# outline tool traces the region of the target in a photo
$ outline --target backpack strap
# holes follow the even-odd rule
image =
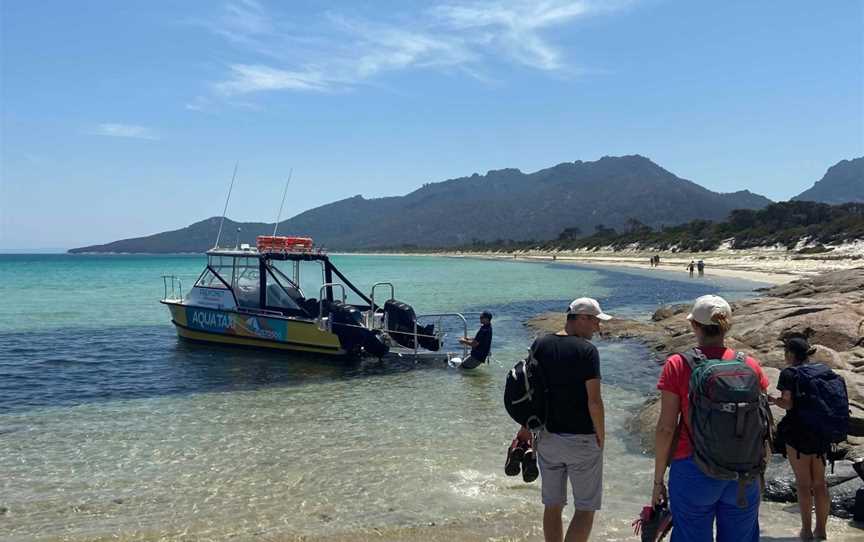
[[[746,489],[748,484],[752,481],[752,477],[748,476],[739,476],[737,484],[736,499],[736,505],[742,509],[746,509],[748,504],[746,496]]]
[[[697,347],[681,352],[677,353],[684,361],[692,371],[698,364],[706,359],[706,357],[698,347]]]
[[[541,380],[540,384],[543,388],[543,396],[542,414],[543,420],[532,432],[532,439],[538,440],[540,434],[545,427],[545,424],[548,420],[550,408],[549,407],[550,396],[549,385],[545,369],[540,359],[536,357],[535,352],[536,340],[529,348],[529,354],[526,360],[526,367],[529,362],[533,361],[533,365],[538,371]],[[526,373],[526,382],[527,380],[527,371]]]
[[[667,461],[667,466],[671,465],[672,459],[679,443],[682,430],[686,430],[689,435],[689,429],[683,414],[683,410],[681,410],[674,434]],[[691,372],[700,358],[704,360],[704,355],[695,348],[687,351],[677,353],[691,369]],[[689,400],[689,398],[684,398],[681,400]]]

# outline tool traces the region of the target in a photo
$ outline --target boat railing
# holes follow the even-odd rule
[[[164,292],[163,300],[168,301],[183,301],[182,284],[181,279],[175,275],[162,275]]]
[[[437,313],[431,314],[418,315],[415,319],[414,326],[414,350],[416,355],[418,348],[418,343],[417,338],[423,335],[418,335],[418,323],[421,319],[438,318],[434,325],[440,332],[435,336],[442,342],[446,334],[442,331],[443,327],[442,323],[445,318],[457,318],[462,324],[463,333],[461,337],[467,337],[468,333],[468,326],[467,321],[463,314],[459,313]],[[462,345],[463,355],[463,359],[468,355],[468,346]]]
[[[347,296],[345,286],[340,283],[325,283],[320,287],[319,294],[319,303],[318,326],[322,331],[328,329],[329,325],[325,323],[324,316],[325,290],[329,288],[337,287],[341,289],[341,298],[343,303],[347,300]]]
[[[371,291],[370,295],[371,307],[366,316],[366,325],[371,329],[375,327],[375,315],[379,312],[383,313],[383,309],[376,311],[375,296],[376,287],[386,286],[390,288],[390,297],[387,299],[395,299],[395,286],[390,282],[378,282],[373,285]]]
[[[445,318],[456,319],[461,322],[462,334],[464,338],[468,333],[468,326],[467,321],[463,314],[459,313],[440,313],[417,315],[415,318],[412,331],[401,331],[390,329],[387,319],[387,314],[385,313],[381,323],[381,330],[384,331],[389,335],[402,335],[412,337],[413,350],[415,355],[419,352],[419,338],[425,338],[436,339],[443,344],[446,333],[442,324]],[[438,331],[431,335],[419,332],[419,322],[424,319],[438,319],[434,322],[435,327]],[[462,345],[463,357],[467,356],[468,350],[467,345]],[[370,315],[374,324],[374,313],[370,310],[367,316],[367,323]],[[373,329],[373,325],[367,325],[366,328]]]

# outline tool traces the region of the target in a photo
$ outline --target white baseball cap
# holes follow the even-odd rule
[[[607,321],[613,319],[610,315],[603,313],[597,300],[585,297],[573,300],[568,307],[567,314],[578,314],[594,316],[601,320]]]
[[[732,317],[732,309],[726,300],[716,295],[705,295],[696,299],[687,319],[705,325],[717,325],[718,321],[714,317],[720,314],[728,320]]]

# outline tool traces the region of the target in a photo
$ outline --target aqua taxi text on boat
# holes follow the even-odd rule
[[[453,353],[442,352],[444,318],[451,319],[467,334],[467,323],[460,313],[417,316],[411,305],[395,300],[395,288],[392,283],[382,282],[374,284],[368,296],[355,287],[334,265],[327,254],[314,248],[312,240],[306,237],[259,236],[255,248],[244,244],[231,249],[215,248],[207,252],[207,265],[187,294],[183,296],[182,285],[175,275],[163,275],[165,294],[161,302],[169,308],[172,320],[180,337],[197,341],[335,355],[368,355],[378,357],[393,354],[449,358]],[[308,296],[301,288],[301,270],[308,272],[310,267],[319,268],[321,280],[316,282],[318,298]],[[361,303],[347,303],[349,293]],[[389,293],[385,302],[380,304],[381,293]]]

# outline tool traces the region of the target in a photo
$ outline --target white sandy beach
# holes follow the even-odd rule
[[[813,276],[822,272],[847,269],[864,266],[864,243],[860,242],[839,247],[829,253],[804,255],[782,249],[734,250],[729,249],[697,253],[670,253],[634,250],[614,251],[610,250],[546,251],[488,252],[454,252],[434,255],[439,256],[552,261],[646,269],[652,269],[649,263],[650,256],[659,255],[661,259],[659,269],[684,274],[688,274],[687,265],[692,260],[705,262],[705,275],[741,279],[774,284],[787,283],[802,277]]]

